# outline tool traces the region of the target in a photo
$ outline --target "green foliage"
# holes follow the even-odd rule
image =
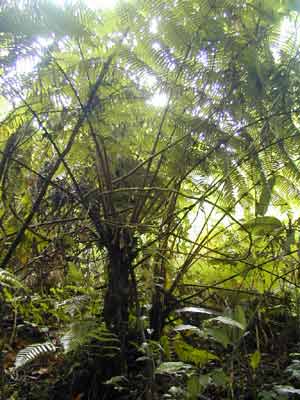
[[[261,361],[261,353],[257,350],[252,354],[250,356],[250,364],[253,370],[256,370],[258,367]]]
[[[277,230],[277,231],[281,229],[282,226],[281,221],[274,217],[268,216],[264,216],[266,217],[257,217],[243,225],[248,230],[254,235],[260,236],[265,234],[272,233]]]
[[[0,285],[3,286],[13,288],[24,288],[24,287],[17,277],[14,274],[2,269],[0,269]]]
[[[295,394],[299,395],[300,394],[300,390],[295,388],[291,386],[285,385],[279,386],[279,385],[275,387],[275,391],[280,394],[285,395],[291,395]]]
[[[201,376],[196,375],[192,375],[188,380],[187,385],[187,399],[191,400],[198,399],[200,394],[205,390],[207,386],[212,385],[219,387],[226,387],[229,381],[229,377],[226,375],[222,369],[214,369],[213,371],[207,374],[201,374]]]
[[[180,361],[176,362],[165,362],[160,364],[156,371],[157,374],[172,374],[180,372],[183,372],[188,370],[191,369],[191,366]]]
[[[101,352],[105,354],[106,357],[114,357],[119,354],[120,350],[120,344],[118,339],[116,335],[108,331],[103,324],[99,324],[94,320],[84,320],[80,321],[77,321],[71,324],[67,332],[62,336],[60,340],[62,345],[65,352],[75,351],[82,346],[87,346],[87,349],[93,341],[96,348],[97,346]]]
[[[242,307],[238,306],[232,311],[234,312],[229,312],[229,315],[233,317],[233,318],[224,315],[213,318],[207,319],[204,323],[205,329],[203,331],[226,348],[229,344],[234,345],[238,344],[239,341],[245,332],[246,326],[247,326],[245,314]]]
[[[231,347],[239,353],[241,343],[248,340],[246,333],[255,337],[256,348],[248,349],[246,367],[257,372],[261,366],[259,334],[253,333],[253,324],[264,333],[267,329],[261,322],[263,296],[284,300],[278,293],[285,293],[296,302],[299,277],[299,153],[300,149],[298,112],[300,103],[298,41],[292,31],[297,24],[298,7],[294,1],[223,1],[203,0],[122,2],[113,10],[92,11],[78,3],[59,8],[48,1],[29,1],[22,2],[8,1],[0,10],[1,39],[0,140],[0,254],[1,309],[7,317],[11,330],[6,342],[12,344],[18,333],[18,318],[61,331],[66,352],[98,351],[113,364],[118,356],[123,362],[105,380],[107,386],[131,387],[126,380],[130,358],[131,335],[145,362],[146,398],[152,392],[155,373],[187,378],[187,389],[173,383],[165,392],[176,399],[185,394],[192,399],[211,385],[220,389],[227,386],[233,399],[233,382],[224,369],[198,374],[200,368],[210,368],[214,361],[223,362],[217,351],[220,343],[225,356]],[[16,362],[20,367],[51,345],[38,344],[23,350]],[[296,312],[294,303],[288,313]]]
[[[200,349],[198,349],[190,345],[185,342],[179,337],[174,340],[175,341],[174,345],[175,351],[180,360],[184,361],[185,362],[189,362],[194,364],[197,366],[202,366],[208,363],[213,360],[219,360],[218,356],[217,356],[206,350]]]

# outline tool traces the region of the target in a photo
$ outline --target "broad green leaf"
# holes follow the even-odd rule
[[[165,363],[161,363],[154,373],[159,374],[171,374],[171,375],[181,371],[185,371],[192,368],[190,365],[186,364],[183,362],[163,362]]]
[[[223,369],[219,368],[214,370],[213,370],[211,374],[211,378],[214,384],[217,386],[218,386],[224,387],[229,383],[230,379],[228,375],[227,376]]]
[[[128,379],[124,376],[123,375],[121,376],[114,376],[108,380],[104,382],[103,383],[107,385],[113,385],[117,386],[128,383]]]
[[[225,349],[228,345],[232,343],[232,341],[228,334],[226,330],[219,327],[220,328],[206,328],[205,330],[207,333],[209,335],[217,342],[223,345]]]
[[[291,374],[291,376],[297,379],[300,379],[300,360],[293,360],[291,364],[286,368],[286,372],[290,374]],[[291,353],[290,356],[292,356]]]
[[[245,329],[247,325],[246,315],[242,306],[238,305],[239,306],[234,307],[233,312],[232,312],[227,316],[230,318],[231,318],[241,324],[244,328]]]
[[[229,326],[238,328],[242,330],[246,329],[245,328],[245,326],[241,323],[231,318],[223,316],[217,316],[219,317],[212,318],[208,320],[205,321],[206,325],[215,324],[215,323],[220,324],[228,325]]]
[[[203,381],[204,380],[200,381],[200,377],[197,375],[193,375],[188,379],[187,384],[187,396],[188,400],[195,400],[199,398],[199,394],[203,391],[204,387],[208,385],[207,384],[205,385]]]
[[[208,308],[198,307],[185,307],[177,310],[175,311],[178,313],[195,313],[213,315],[219,314],[213,310],[207,309]]]
[[[201,331],[197,326],[191,325],[179,325],[174,328],[174,331],[179,331],[177,332],[184,331],[191,331],[199,333],[201,333]]]
[[[272,390],[268,391],[267,390],[263,390],[258,393],[258,399],[261,400],[281,400],[281,397],[282,396],[278,397],[278,393]],[[282,400],[286,400],[286,396],[285,395],[283,399],[282,397]]]
[[[274,217],[268,216],[264,216],[262,217],[255,217],[257,218],[251,220],[244,224],[245,229],[247,229],[251,234],[259,236],[263,235],[276,232],[282,228],[282,224],[281,221]]]
[[[259,350],[256,350],[255,352],[250,355],[250,364],[253,370],[255,370],[259,367],[261,359],[261,354]]]
[[[297,389],[291,386],[277,385],[275,385],[274,388],[274,390],[280,394],[296,394],[300,395],[300,389]]]

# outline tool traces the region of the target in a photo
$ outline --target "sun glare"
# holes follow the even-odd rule
[[[87,5],[87,7],[91,8],[92,9],[106,9],[113,8],[116,4],[117,0],[83,0],[83,3]],[[68,4],[68,0],[53,0],[55,4],[60,5]]]
[[[168,101],[168,96],[167,94],[163,92],[158,91],[149,99],[148,103],[154,106],[159,107],[164,107],[167,105]]]
[[[281,58],[285,56],[284,55],[283,49],[288,42],[290,46],[294,46],[295,52],[299,51],[298,50],[299,44],[299,35],[300,25],[298,20],[293,20],[286,17],[282,22],[280,30],[280,34],[278,39],[271,45],[271,51],[276,62],[280,62]]]

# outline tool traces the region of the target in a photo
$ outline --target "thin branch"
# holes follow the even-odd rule
[[[97,91],[102,83],[110,65],[111,65],[114,55],[115,54],[111,54],[108,58],[106,62],[104,63],[103,68],[96,82],[91,91],[90,95],[86,104],[84,108],[84,112],[80,115],[76,124],[70,136],[67,144],[65,148],[52,167],[44,183],[30,212],[25,220],[16,237],[5,256],[0,265],[0,268],[5,269],[9,261],[16,249],[20,243],[27,228],[30,224],[34,216],[38,210],[50,183],[51,180],[54,175],[66,156],[70,151],[72,147],[74,140],[87,118],[89,114],[93,108],[93,104]]]

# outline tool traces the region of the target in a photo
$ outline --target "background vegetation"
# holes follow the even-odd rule
[[[1,325],[0,398],[13,400],[22,399],[286,399],[300,395],[299,296],[300,192],[299,188],[300,120],[298,2],[289,0],[173,0],[131,1],[121,3],[111,10],[93,11],[78,2],[60,7],[42,0],[7,1],[1,3],[0,18],[1,123],[0,128],[0,301]]]

